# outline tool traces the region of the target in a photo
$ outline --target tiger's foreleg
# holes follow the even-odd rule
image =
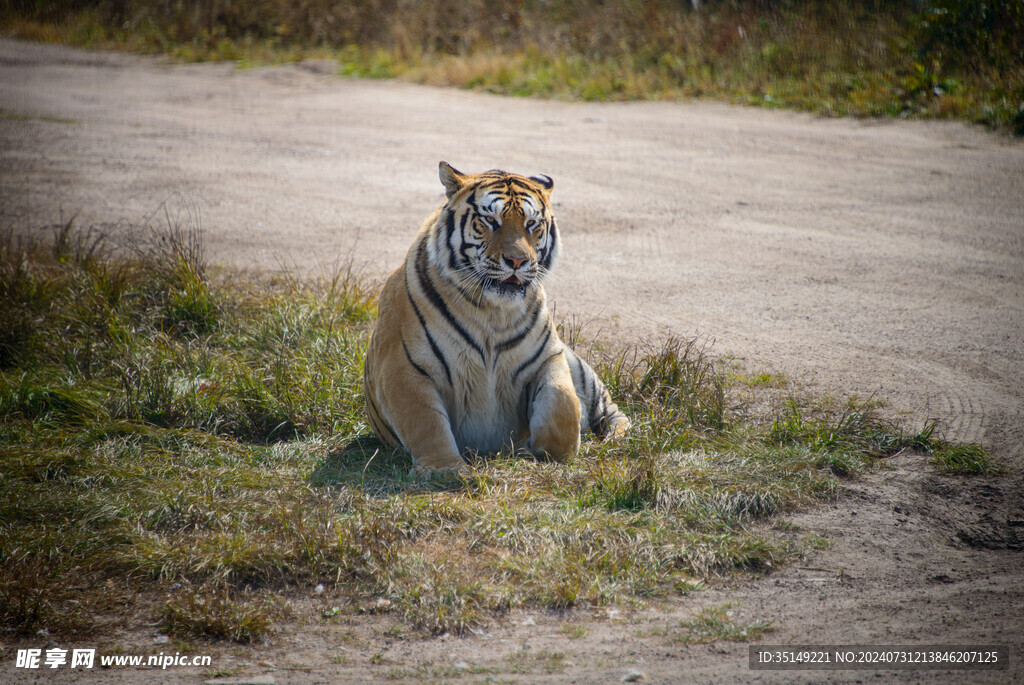
[[[414,463],[412,475],[438,475],[448,472],[466,471],[468,467],[461,457],[451,427],[449,417],[439,392],[429,379],[418,375],[409,375],[400,379],[389,379],[378,388],[366,387],[372,428],[381,440],[410,452]]]
[[[569,368],[563,353],[559,351],[545,361],[527,388],[530,395],[527,399],[530,435],[528,446],[532,453],[556,459],[566,458],[576,453],[580,444],[580,407]]]

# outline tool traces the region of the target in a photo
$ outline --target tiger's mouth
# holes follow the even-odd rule
[[[491,278],[487,279],[486,284],[488,290],[502,296],[509,297],[520,297],[525,295],[527,284],[518,277],[513,275],[503,280],[499,280]]]

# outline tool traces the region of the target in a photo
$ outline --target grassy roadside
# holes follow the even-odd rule
[[[52,3],[11,2],[0,13],[0,30],[10,35],[89,46],[168,54],[183,60],[233,60],[244,66],[320,58],[337,61],[339,74],[408,80],[512,95],[594,100],[710,98],[758,106],[792,108],[828,115],[954,118],[1024,135],[1024,2],[1020,0],[928,0],[924,2],[820,2],[712,0],[703,3],[576,0],[537,2],[518,0],[408,3],[368,0],[339,4],[303,1],[162,3],[140,0],[113,3],[64,0]]]
[[[53,245],[21,244],[7,236],[0,247],[0,624],[18,634],[90,635],[125,620],[160,624],[162,630],[183,639],[255,640],[294,615],[295,599],[321,596],[320,622],[367,612],[392,614],[409,629],[435,633],[464,630],[515,608],[641,604],[697,589],[710,578],[737,573],[762,573],[820,544],[776,524],[780,515],[830,497],[839,482],[904,449],[931,452],[937,469],[956,474],[989,468],[980,447],[945,444],[929,427],[912,436],[878,419],[870,405],[847,402],[811,405],[792,400],[765,404],[760,393],[780,391],[772,377],[726,376],[699,344],[674,339],[595,358],[596,366],[636,428],[627,442],[610,446],[589,439],[568,463],[547,463],[511,453],[479,458],[466,478],[444,482],[409,480],[410,458],[382,449],[365,426],[360,378],[362,358],[375,307],[373,294],[344,272],[325,282],[247,282],[219,275],[205,263],[197,232],[173,229],[153,232],[128,256],[111,257],[98,235],[58,226]],[[693,634],[731,634],[723,616],[709,614]]]

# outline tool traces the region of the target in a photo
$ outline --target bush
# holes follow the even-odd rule
[[[919,16],[919,60],[925,63],[935,61],[946,67],[984,73],[994,69],[998,72],[1024,67],[1024,2],[1020,0],[931,0]]]

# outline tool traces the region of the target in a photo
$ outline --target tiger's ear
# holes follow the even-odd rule
[[[550,196],[553,186],[553,181],[550,176],[543,174],[539,174],[530,177],[530,180],[535,182],[543,188],[545,196]]]
[[[439,162],[439,177],[446,190],[446,195],[449,200],[466,184],[466,176],[444,161]]]

